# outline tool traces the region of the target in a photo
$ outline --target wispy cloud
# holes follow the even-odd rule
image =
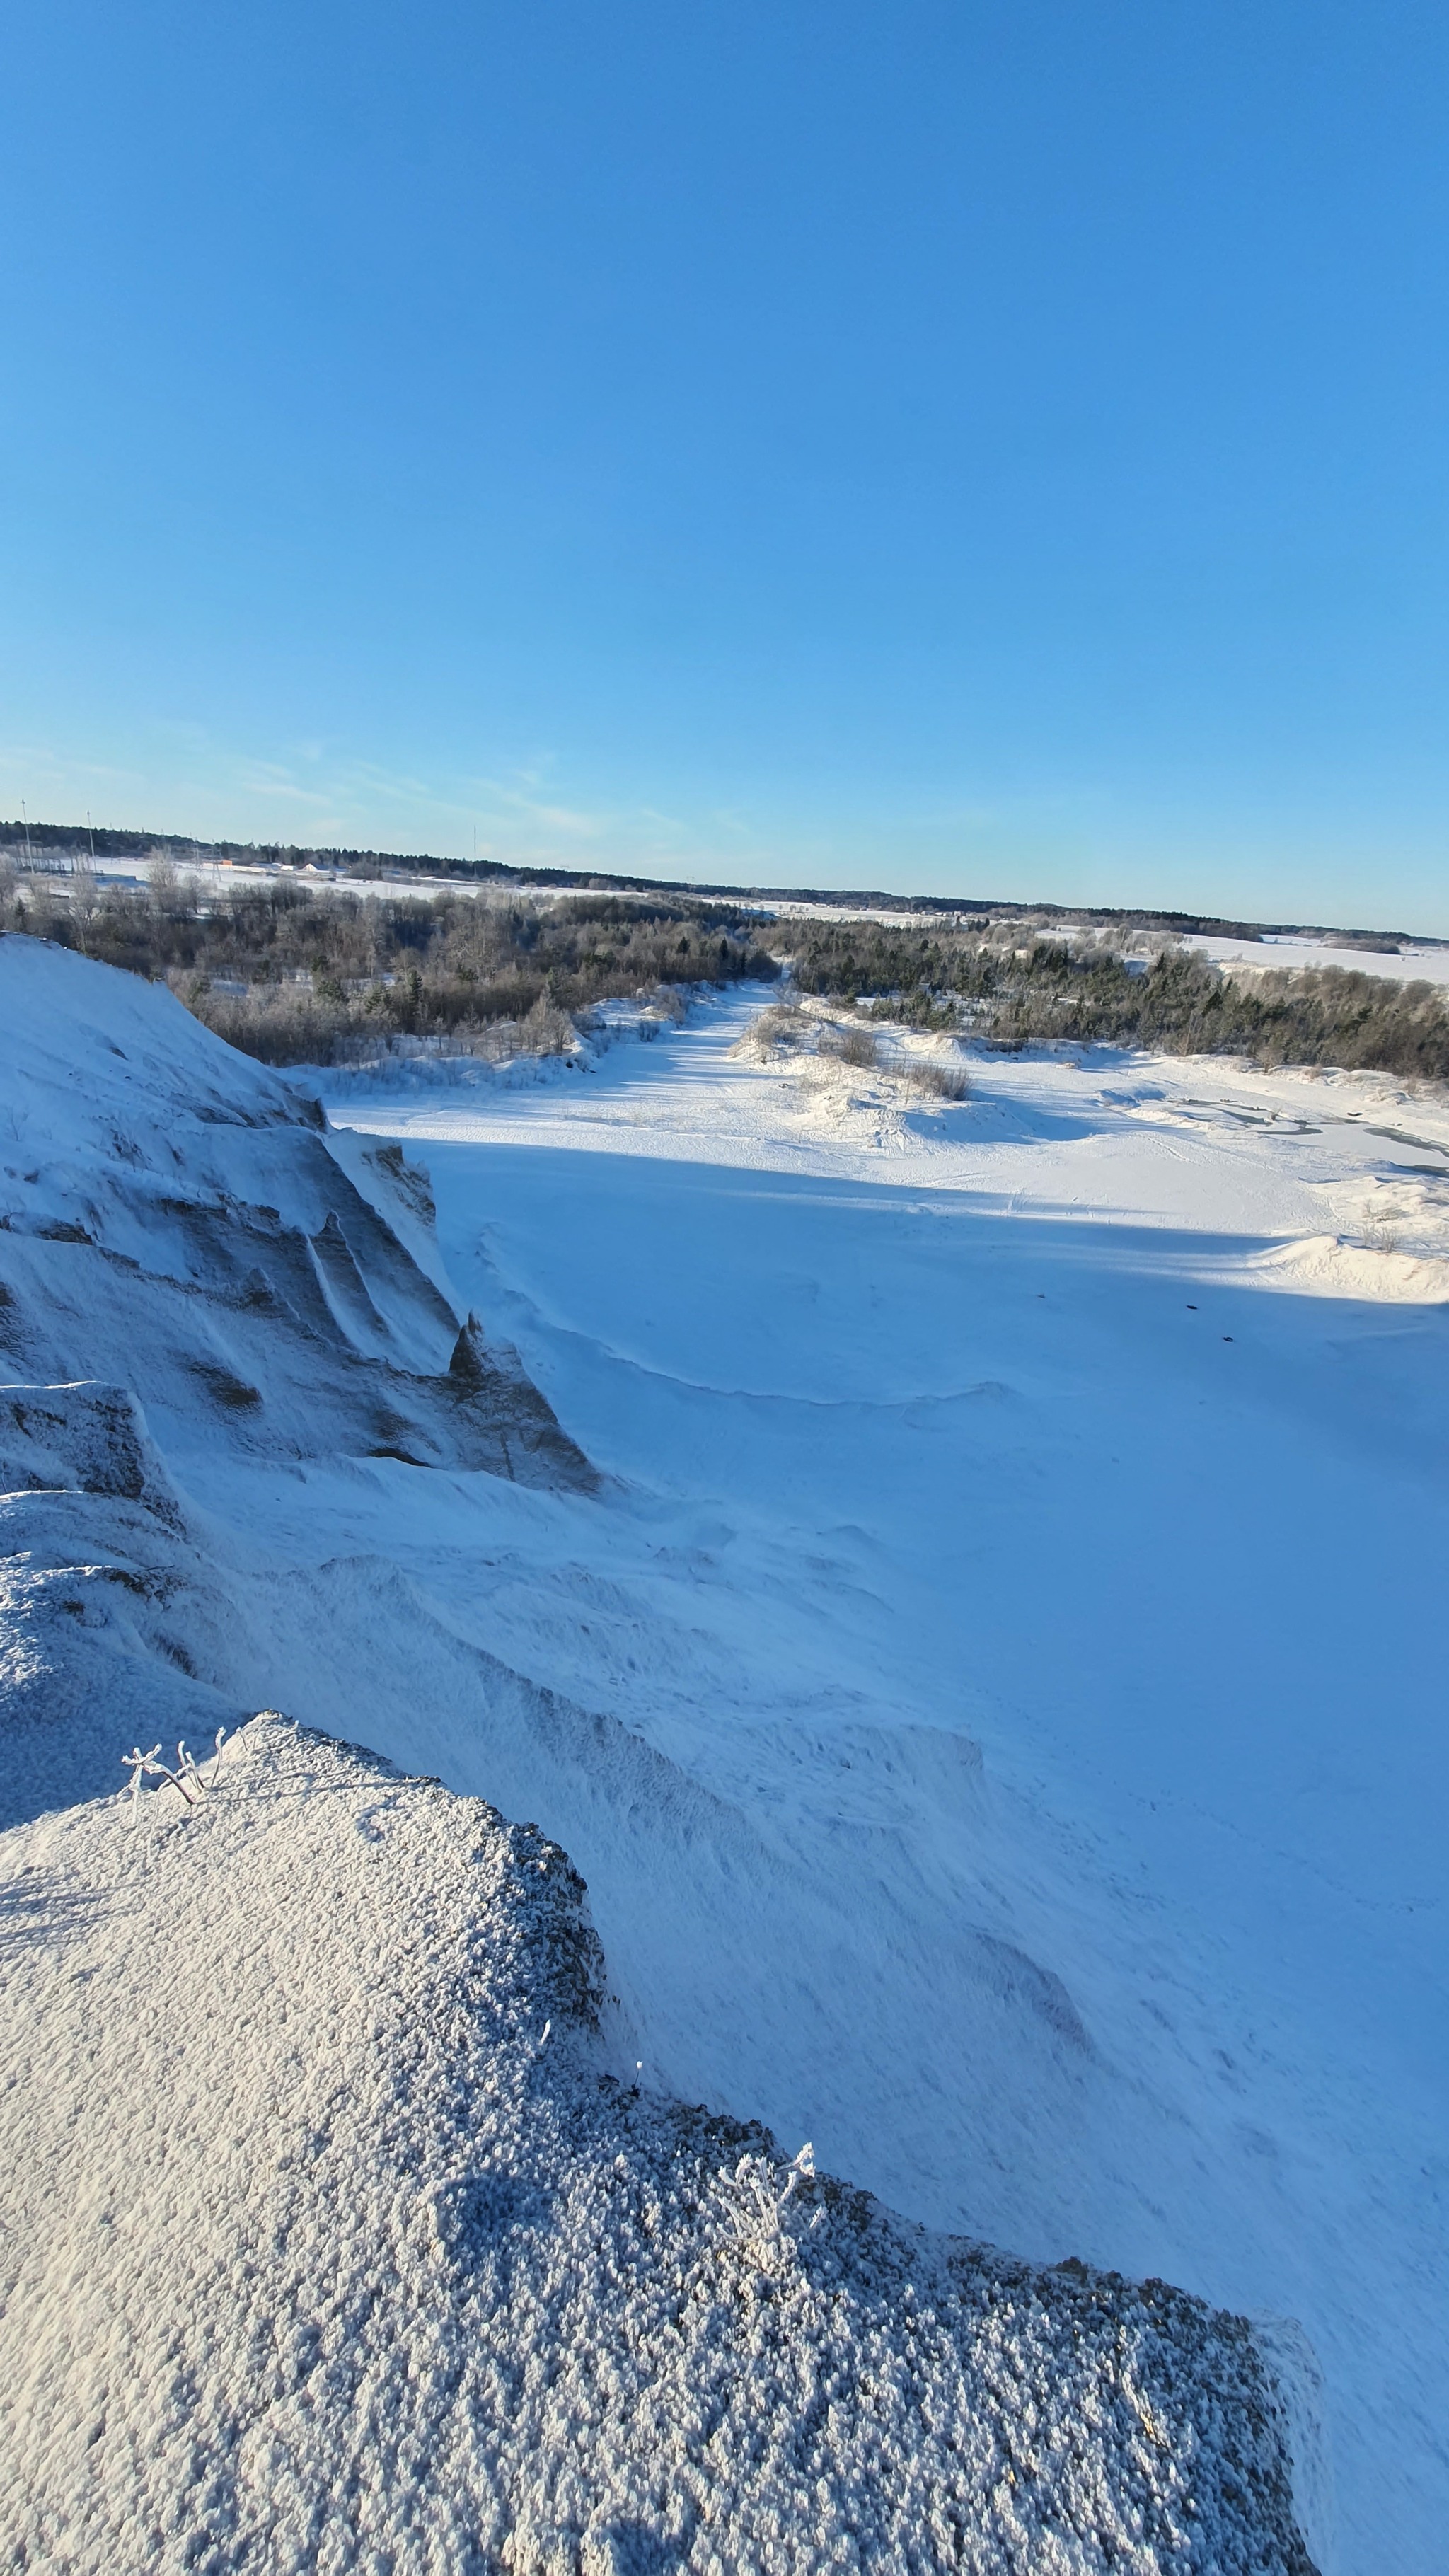
[[[545,800],[525,787],[510,786],[501,780],[483,779],[478,782],[481,801],[486,805],[491,801],[501,805],[509,815],[527,817],[532,821],[577,837],[597,838],[609,828],[610,817]]]
[[[560,754],[537,749],[466,772],[438,775],[361,756],[347,744],[316,737],[262,747],[224,744],[190,721],[159,720],[118,759],[76,755],[57,745],[0,743],[0,798],[16,807],[23,797],[36,818],[75,821],[94,806],[97,821],[196,835],[202,839],[272,840],[280,829],[305,845],[367,847],[458,857],[476,855],[510,866],[591,866],[689,878],[779,872],[767,835],[744,812],[724,808],[689,819],[642,798],[636,802],[579,795]]]
[[[334,798],[319,791],[307,790],[289,782],[277,780],[252,781],[245,792],[252,795],[274,797],[327,809],[335,802]]]

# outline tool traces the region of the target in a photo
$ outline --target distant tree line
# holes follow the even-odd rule
[[[0,856],[15,865],[57,868],[119,861],[146,862],[163,858],[179,869],[210,867],[217,863],[343,874],[363,880],[412,875],[513,883],[522,872],[501,862],[277,843],[203,840],[187,835],[165,834],[113,826],[0,820]],[[582,871],[530,871],[531,881],[588,885],[590,880]]]
[[[98,824],[67,824],[0,820],[0,862],[67,869],[106,861],[167,859],[180,870],[222,863],[340,874],[365,882],[413,875],[510,887],[717,898],[753,906],[801,901],[842,910],[931,915],[948,924],[959,916],[1012,922],[1024,933],[1067,921],[1084,926],[1106,925],[1119,935],[1154,930],[1174,937],[1227,936],[1256,941],[1267,933],[1311,927],[1315,934],[1329,926],[1250,922],[1199,913],[1156,909],[1069,906],[1057,903],[858,889],[765,887],[606,873],[488,860],[370,851],[337,846],[212,840]],[[1334,944],[1369,949],[1395,947],[1408,933],[1333,929]]]
[[[1233,972],[1183,947],[1161,943],[1149,957],[1128,958],[1100,940],[1021,939],[1018,924],[995,922],[961,931],[870,923],[810,920],[783,924],[794,980],[804,993],[853,1002],[919,1029],[965,1031],[1006,1049],[1047,1041],[1103,1041],[1182,1054],[1232,1053],[1268,1067],[1296,1064],[1383,1070],[1404,1077],[1449,1078],[1449,1007],[1444,988],[1419,980],[1403,983],[1340,967]]]
[[[539,904],[504,895],[364,896],[317,887],[289,875],[218,891],[159,863],[145,888],[99,885],[92,876],[0,882],[0,928],[28,931],[170,986],[199,1018],[241,1049],[269,1063],[356,1061],[398,1039],[442,1040],[465,1049],[512,1027],[539,1052],[575,1043],[574,1015],[606,1000],[777,974],[749,913],[688,901],[581,894]]]

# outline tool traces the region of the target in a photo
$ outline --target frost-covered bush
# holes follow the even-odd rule
[[[808,2142],[781,2168],[766,2155],[747,2153],[738,2160],[728,2184],[719,2186],[729,2236],[763,2272],[777,2273],[789,2263],[795,2244],[792,2204],[802,2184],[814,2183],[816,2169],[812,2144]],[[818,2207],[813,2217],[803,2223],[808,2229],[818,2225],[822,2213]]]
[[[969,1097],[970,1089],[969,1079],[964,1065],[929,1061],[913,1062],[908,1069],[910,1079],[915,1087],[929,1096],[948,1102],[961,1102]]]
[[[881,1061],[880,1040],[870,1028],[854,1026],[839,1027],[831,1025],[822,1029],[819,1040],[819,1052],[848,1066],[859,1069],[877,1069]]]
[[[791,1051],[805,1042],[810,1025],[797,999],[792,997],[773,1004],[757,1014],[751,1023],[748,1035],[751,1047],[760,1054],[767,1056],[777,1050]]]

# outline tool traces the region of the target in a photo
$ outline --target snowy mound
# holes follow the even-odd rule
[[[0,2347],[9,2464],[0,2518],[7,2563],[69,2570],[393,2567],[595,2571],[824,2568],[1301,2571],[1273,2391],[1247,2328],[1171,2290],[1069,2268],[1046,2274],[899,2225],[863,2196],[781,2162],[765,2134],[622,2089],[599,2047],[600,1962],[575,1873],[537,1830],[266,1717],[228,1750],[215,1784],[189,1810],[172,1788],[79,1807],[5,1838],[3,1898],[9,1936],[0,2140],[10,2206]]]

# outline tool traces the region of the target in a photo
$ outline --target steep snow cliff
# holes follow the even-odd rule
[[[395,1148],[327,1134],[323,1112],[283,1081],[220,1044],[167,993],[31,940],[10,938],[0,948],[6,1079],[0,1122],[0,1230],[6,1235],[0,1345],[14,1377],[63,1381],[96,1374],[98,1354],[125,1355],[127,1383],[144,1388],[149,1422],[168,1448],[287,1460],[341,1454],[403,1457],[428,1466],[489,1469],[527,1482],[588,1487],[592,1475],[509,1350],[485,1350],[475,1324],[455,1313],[429,1254],[427,1185]]]

